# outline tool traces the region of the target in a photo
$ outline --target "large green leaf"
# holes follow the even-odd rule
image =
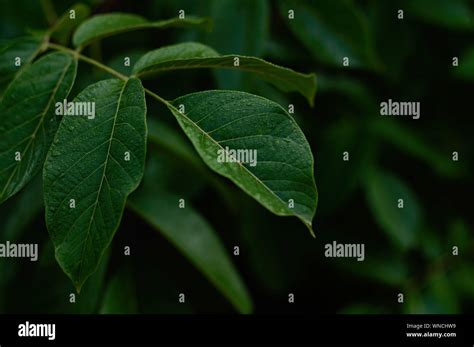
[[[194,42],[186,42],[157,49],[147,53],[135,64],[133,72],[139,77],[155,74],[165,71],[174,70],[196,68],[213,68],[236,69],[251,72],[259,76],[263,79],[273,84],[283,91],[288,92],[297,91],[307,98],[308,102],[312,105],[316,90],[316,79],[314,74],[301,74],[290,69],[278,66],[258,58],[235,55],[229,55],[221,56],[211,48],[205,45]],[[234,65],[235,59],[239,59],[238,67]]]
[[[74,102],[95,102],[96,115],[92,120],[81,116],[64,116],[45,163],[44,174],[46,220],[49,231],[55,246],[56,258],[66,274],[70,277],[78,290],[89,276],[94,272],[105,250],[110,243],[119,225],[127,195],[137,187],[143,174],[146,143],[146,125],[145,120],[146,108],[143,88],[139,79],[130,79],[126,82],[113,79],[99,82],[88,87],[75,98]],[[75,203],[75,208],[71,208],[71,198]],[[127,152],[130,158],[127,162]]]
[[[174,107],[169,107],[207,165],[215,171],[231,180],[273,213],[284,216],[295,216],[302,220],[310,229],[317,202],[317,194],[313,174],[313,158],[310,147],[299,127],[290,115],[276,103],[251,94],[234,91],[205,91],[184,96],[173,101]],[[247,150],[247,159],[256,152],[255,162],[228,162],[236,159],[231,150]],[[224,159],[223,153],[230,154],[233,158],[219,162],[219,158]],[[178,110],[184,106],[184,113]]]
[[[0,90],[4,88],[14,77],[22,69],[31,62],[38,52],[42,44],[43,38],[39,36],[27,36],[3,42],[0,46]],[[21,60],[21,66],[15,66],[15,60],[18,56]]]
[[[230,302],[242,313],[250,313],[252,309],[252,303],[246,288],[228,255],[230,250],[226,251],[224,246],[211,225],[196,211],[187,203],[185,208],[179,208],[180,196],[167,192],[152,181],[153,177],[147,175],[141,188],[130,197],[128,204],[133,210],[158,230],[203,273]]]
[[[345,0],[335,1],[331,0],[307,1],[295,0],[291,1],[283,0],[279,2],[280,11],[284,22],[288,25],[290,29],[306,48],[321,62],[342,67],[343,57],[348,57],[350,61],[349,68],[373,68],[378,67],[374,52],[374,45],[366,18],[358,10],[351,1]],[[294,11],[294,18],[290,20],[289,15],[290,10]]]
[[[153,28],[159,29],[171,27],[200,27],[209,28],[210,22],[208,19],[189,16],[183,19],[178,18],[174,18],[152,22],[143,17],[134,14],[116,13],[97,15],[87,20],[80,25],[73,36],[73,42],[74,46],[86,45],[94,40],[110,36],[115,34],[142,29]]]
[[[421,217],[421,213],[419,204],[415,196],[409,188],[398,178],[388,173],[377,170],[371,170],[366,177],[366,192],[368,204],[372,211],[375,220],[386,233],[396,242],[401,246],[405,248],[412,247],[417,239],[417,235]],[[403,207],[399,208],[399,199],[403,199]]]
[[[58,118],[54,113],[55,103],[67,97],[75,78],[77,67],[77,62],[71,55],[63,53],[54,53],[46,56],[22,70],[18,77],[11,83],[0,101],[0,202],[4,201],[17,192],[38,172],[43,162],[58,125]]]

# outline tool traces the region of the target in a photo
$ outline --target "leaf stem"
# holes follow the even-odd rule
[[[144,88],[146,93],[153,97],[162,103],[169,107],[175,108],[174,107],[169,101],[168,101],[151,91],[145,88]]]
[[[47,45],[47,47],[54,50],[66,52],[71,54],[78,59],[83,61],[107,72],[122,80],[126,81],[130,78],[113,69],[103,64],[96,60],[89,57],[83,55],[79,53],[79,49],[73,50],[67,47],[49,42]],[[160,102],[164,104],[168,107],[175,108],[170,102],[158,95],[148,89],[144,88],[145,92]]]
[[[48,43],[48,47],[54,50],[56,50],[66,52],[71,54],[78,59],[88,63],[101,69],[111,74],[120,79],[125,81],[128,80],[128,77],[113,69],[99,62],[98,61],[88,57],[81,54],[77,51],[71,49],[57,44],[52,43]]]

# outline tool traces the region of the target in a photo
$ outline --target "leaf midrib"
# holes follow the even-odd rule
[[[106,173],[109,157],[111,156],[110,153],[111,146],[115,131],[115,127],[118,116],[118,113],[120,109],[121,102],[122,96],[127,85],[128,81],[124,81],[117,103],[117,107],[115,112],[114,117],[111,134],[109,140],[109,144],[105,161],[102,175],[100,184],[97,193],[96,199],[87,230],[86,238],[85,239],[83,249],[81,253],[80,263],[78,272],[81,279],[82,270],[84,261],[84,256],[87,245],[90,235],[91,226],[94,219],[96,209],[99,203],[99,197],[101,193],[103,183],[106,178]]]
[[[217,60],[232,58],[237,57],[247,59],[251,62],[259,62],[265,65],[269,65],[273,68],[280,69],[297,75],[304,78],[311,78],[315,74],[304,74],[285,67],[280,66],[259,58],[239,55],[222,55],[224,56],[204,57],[200,57],[184,59],[179,59],[167,60],[156,63],[144,69],[135,75],[138,77],[150,75],[156,72],[151,70],[154,66],[158,66],[161,64],[176,62],[194,61]],[[246,66],[213,65],[205,63],[197,66],[185,65],[169,67],[159,68],[160,71],[182,70],[186,69],[205,68],[212,68],[216,67],[220,68],[249,71],[262,75],[284,81],[288,81],[289,79],[260,70]]]

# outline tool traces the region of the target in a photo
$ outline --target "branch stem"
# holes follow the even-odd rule
[[[48,43],[48,48],[55,50],[66,52],[71,54],[78,59],[103,70],[109,73],[122,80],[127,81],[128,77],[109,67],[93,59],[83,55],[77,51],[71,49],[57,44],[52,43]]]
[[[96,60],[86,56],[79,53],[79,49],[77,50],[73,50],[67,47],[60,45],[52,43],[48,43],[47,47],[54,50],[65,52],[71,54],[78,59],[96,67],[124,81],[128,81],[129,77],[124,75],[117,71],[103,64]],[[164,104],[168,107],[174,107],[171,103],[160,96],[149,90],[144,88],[145,92],[160,102]]]

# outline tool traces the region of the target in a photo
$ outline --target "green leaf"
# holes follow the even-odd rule
[[[167,167],[171,177],[177,181],[182,180],[179,184],[182,189],[187,189],[188,192],[198,191],[202,188],[200,179],[212,185],[223,201],[232,212],[236,209],[234,198],[229,186],[218,176],[214,174],[209,174],[209,169],[197,155],[195,150],[187,138],[180,130],[172,128],[164,122],[148,117],[147,121],[148,131],[148,141],[165,150],[165,154],[159,153],[161,166],[156,170],[161,170],[160,174],[163,174],[162,166]],[[183,179],[180,174],[176,175],[176,171],[184,171],[189,175],[193,176],[192,184],[193,190],[187,187],[189,180],[186,178]],[[159,178],[165,183],[166,179]],[[150,162],[146,165],[150,166]],[[170,182],[170,185],[175,184]]]
[[[364,303],[360,303],[358,304],[354,304],[346,307],[339,311],[338,314],[350,315],[351,314],[359,315],[364,314],[364,315],[371,314],[385,314],[389,313],[384,307],[380,307],[370,304]]]
[[[395,287],[399,287],[403,285],[409,276],[409,269],[406,260],[399,255],[399,253],[392,252],[387,248],[383,254],[370,254],[372,255],[363,261],[363,267],[360,263],[354,262],[343,263],[345,271],[350,271],[350,273],[358,276],[358,277],[374,281],[381,284],[389,285]]]
[[[25,67],[30,63],[38,53],[42,43],[43,38],[39,36],[27,36],[3,42],[0,46],[0,88],[2,89]],[[18,56],[21,60],[21,66],[15,66],[15,60]]]
[[[29,278],[30,287],[19,294],[25,297],[21,306],[28,312],[41,312],[49,314],[92,314],[96,313],[105,289],[107,271],[109,262],[110,255],[109,251],[105,253],[100,263],[96,272],[90,277],[81,290],[81,293],[75,295],[75,304],[70,304],[69,299],[71,294],[75,290],[69,278],[64,275],[55,258],[54,246],[50,238],[46,240],[47,241],[39,246],[40,252],[40,259],[35,265],[34,272]],[[48,283],[48,290],[38,297],[32,297],[28,295],[30,288],[38,287],[45,283]]]
[[[463,173],[465,169],[462,164],[459,164],[451,160],[452,153],[444,153],[429,143],[419,134],[400,124],[396,121],[378,120],[374,120],[368,125],[375,136],[379,137],[404,151],[409,154],[427,163],[439,174],[449,177],[456,177]]]
[[[319,210],[319,216],[324,216],[329,215],[339,208],[343,208],[356,192],[364,175],[366,167],[373,159],[372,149],[374,148],[374,143],[370,137],[366,135],[365,128],[365,124],[361,124],[360,119],[344,117],[339,119],[325,127],[324,131],[320,136],[318,156],[319,169],[317,173],[319,198],[326,203],[320,205]],[[350,156],[348,161],[343,160],[346,152]],[[349,97],[346,93],[343,97],[347,100]]]
[[[473,82],[474,80],[474,48],[468,48],[459,59],[459,66],[453,68],[453,75],[460,79]]]
[[[217,289],[242,313],[250,313],[252,309],[251,299],[244,285],[230,259],[224,246],[211,225],[186,202],[186,208],[179,208],[180,196],[165,191],[151,181],[152,177],[146,177],[143,186],[130,197],[128,204],[134,211],[159,231],[202,272]]]
[[[251,94],[234,91],[207,91],[185,95],[175,100],[170,108],[184,131],[191,140],[198,152],[209,167],[218,173],[230,179],[238,186],[272,212],[282,216],[296,216],[312,231],[311,224],[317,204],[317,195],[313,172],[313,158],[310,147],[299,127],[290,115],[279,105],[271,101]],[[219,162],[219,158],[224,159],[226,153],[234,158],[232,150],[247,150],[247,160],[253,154],[254,162]],[[184,106],[185,112],[179,112],[180,105]]]
[[[33,220],[43,208],[43,201],[42,197],[43,193],[41,181],[37,175],[28,186],[20,193],[15,196],[2,206],[2,210],[0,212],[0,240],[8,240],[12,241],[16,240],[20,237],[21,233]]]
[[[161,29],[171,27],[195,27],[210,28],[210,19],[188,16],[184,19],[174,18],[152,22],[143,17],[134,14],[116,13],[109,14],[97,15],[87,20],[80,25],[73,36],[73,43],[76,47],[86,45],[95,40],[99,39],[120,33],[143,29]]]
[[[410,189],[398,178],[390,174],[377,170],[373,170],[366,176],[366,189],[367,201],[376,221],[383,230],[395,241],[401,246],[405,248],[412,247],[417,237],[421,211],[417,199]],[[399,208],[400,203],[399,199],[403,199],[403,207]]]
[[[196,153],[187,139],[181,132],[176,131],[165,123],[149,117],[147,121],[148,129],[148,140],[166,149],[171,152],[175,158],[178,157],[182,161],[188,162],[195,168],[199,169],[204,168],[208,174],[208,169],[196,155]]]
[[[10,85],[0,101],[0,158],[0,202],[4,201],[21,189],[40,169],[59,123],[57,117],[54,113],[54,106],[56,102],[65,99],[71,90],[76,74],[77,62],[71,55],[63,53],[54,53],[46,56],[24,69]]]
[[[79,2],[67,10],[54,26],[52,30],[51,37],[58,41],[60,44],[65,45],[67,44],[72,33],[90,14],[90,10],[88,6]],[[74,18],[71,18],[71,11],[74,11]]]
[[[106,290],[105,295],[100,311],[101,314],[133,314],[138,312],[138,302],[136,296],[134,281],[130,268],[128,265],[125,269],[121,269],[113,276],[108,285]]]
[[[405,0],[402,5],[407,17],[415,16],[426,22],[438,25],[449,29],[460,30],[469,30],[474,28],[474,12],[471,11],[469,2],[465,0],[423,0],[409,1]]]
[[[43,207],[42,194],[43,196],[42,186],[38,175],[25,189],[3,205],[0,211],[0,242],[10,241],[11,242],[17,242],[22,236],[26,229],[34,220],[39,214]],[[4,313],[6,304],[9,298],[6,292],[15,275],[20,274],[19,266],[19,262],[6,261],[2,259],[0,262],[0,313]]]
[[[378,64],[376,60],[373,39],[369,30],[367,20],[350,1],[344,0],[335,1],[327,0],[314,1],[310,2],[294,0],[290,1],[279,1],[279,6],[282,19],[299,40],[316,58],[322,62],[343,68],[343,58],[348,57],[350,61],[349,68],[377,68]],[[289,10],[294,10],[294,19],[289,19]]]
[[[217,1],[212,1],[210,10],[213,20],[214,28],[207,36],[205,42],[223,54],[238,54],[246,56],[256,56],[261,57],[264,53],[264,46],[268,39],[268,29],[270,25],[269,21],[271,9],[267,0],[221,0]],[[243,76],[239,71],[226,70],[215,72],[216,79],[219,89],[225,89],[242,90],[246,85],[251,83],[250,76]]]
[[[104,252],[110,243],[119,225],[127,195],[137,187],[143,175],[146,143],[146,107],[143,88],[139,79],[130,79],[126,82],[112,79],[99,82],[88,87],[75,98],[73,102],[95,102],[96,117],[92,119],[81,116],[64,116],[46,160],[43,173],[45,190],[46,220],[49,231],[55,246],[56,258],[66,274],[71,278],[78,291],[86,280],[95,270]],[[126,152],[130,153],[130,160],[126,161]],[[74,199],[75,207],[71,209],[71,199]]]
[[[294,91],[298,92],[307,98],[308,102],[312,105],[316,91],[316,79],[315,74],[304,74],[296,72],[290,69],[278,66],[258,58],[235,55],[231,55],[221,56],[211,48],[205,45],[194,42],[186,42],[157,49],[147,53],[135,64],[133,72],[138,77],[142,77],[159,73],[164,71],[195,68],[218,68],[248,71],[253,73],[265,80],[271,83],[283,91],[288,92]],[[239,66],[234,66],[236,58],[239,62]]]
[[[218,1],[213,1],[211,11],[214,24],[214,29],[208,35],[208,39],[207,43],[211,46],[226,54],[234,52],[246,55],[254,55],[259,56],[263,54],[263,49],[268,35],[269,17],[270,8],[267,0],[222,0]],[[232,37],[231,41],[228,37]]]

